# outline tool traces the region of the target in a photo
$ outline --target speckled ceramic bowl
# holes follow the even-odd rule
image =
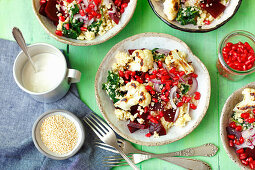
[[[80,149],[84,143],[85,139],[85,130],[82,123],[77,116],[70,112],[65,110],[51,110],[42,114],[35,122],[33,126],[32,133],[32,135],[33,141],[36,147],[41,153],[50,158],[57,160],[62,160],[67,159],[71,157],[77,153]],[[61,115],[65,117],[71,121],[72,122],[73,122],[76,128],[78,135],[77,143],[73,150],[69,152],[64,154],[60,154],[53,152],[47,148],[44,144],[41,139],[40,130],[40,128],[44,120],[49,117],[56,115]]]
[[[203,118],[206,113],[209,103],[211,90],[210,77],[208,72],[206,68],[202,62],[193,54],[188,46],[182,41],[177,38],[167,34],[155,33],[143,33],[128,38],[120,42],[113,47],[107,54],[101,64],[98,70],[95,81],[95,90],[97,102],[100,109],[104,117],[109,124],[119,135],[128,140],[136,144],[151,146],[168,144],[178,140],[184,137],[190,133],[196,128]],[[141,49],[143,48],[151,49],[156,48],[160,48],[172,50],[177,49],[184,52],[188,54],[188,61],[192,61],[192,63],[198,75],[198,90],[202,95],[199,103],[197,109],[190,112],[192,119],[186,126],[182,128],[174,126],[167,131],[167,135],[161,136],[159,138],[145,137],[146,130],[143,131],[141,130],[134,133],[130,133],[127,127],[127,122],[123,121],[119,121],[116,117],[114,113],[114,107],[112,102],[109,97],[103,89],[102,91],[102,83],[106,82],[107,75],[107,71],[110,70],[115,58],[116,53],[121,50],[136,49]]]
[[[248,167],[243,165],[239,159],[237,154],[236,154],[235,150],[228,145],[228,141],[226,127],[228,126],[230,117],[233,113],[233,110],[236,105],[237,104],[243,100],[243,96],[242,93],[243,89],[248,87],[251,88],[255,88],[255,82],[253,82],[239,89],[230,95],[225,104],[223,108],[221,113],[220,124],[220,132],[221,138],[224,148],[231,159],[243,169],[249,169]]]
[[[125,12],[123,13],[121,18],[119,24],[115,26],[110,30],[105,33],[105,34],[101,36],[97,36],[94,40],[77,40],[69,38],[57,36],[55,33],[56,27],[53,23],[52,21],[51,21],[47,18],[39,14],[40,4],[40,0],[32,0],[33,8],[34,12],[40,23],[45,30],[50,36],[63,43],[72,45],[77,46],[87,46],[99,44],[104,42],[110,39],[119,33],[128,23],[132,17],[135,10],[137,4],[137,0],[131,0],[128,5],[129,6],[125,8]]]
[[[238,10],[241,4],[242,0],[231,0],[229,4],[223,14],[218,20],[214,20],[210,25],[205,25],[200,28],[200,27],[190,24],[186,25],[182,25],[179,23],[175,21],[170,21],[164,13],[163,10],[163,0],[155,1],[157,0],[148,0],[149,3],[152,9],[157,16],[164,22],[171,27],[175,29],[176,29],[187,32],[207,32],[212,31],[222,26],[230,20],[235,14]]]

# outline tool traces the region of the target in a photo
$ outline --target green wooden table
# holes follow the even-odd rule
[[[170,28],[155,15],[146,0],[138,0],[137,7],[133,17],[127,26],[116,36],[110,40],[102,44],[88,47],[81,47],[69,46],[61,43],[50,37],[41,27],[32,10],[31,0],[0,0],[0,38],[13,40],[11,30],[13,26],[19,27],[23,33],[27,43],[45,42],[67,51],[69,56],[72,67],[82,71],[82,76],[81,81],[78,85],[78,89],[81,96],[82,101],[87,104],[90,108],[98,114],[101,115],[96,103],[94,91],[94,79],[98,68],[102,60],[111,47],[122,40],[136,34],[146,32],[157,32],[170,34],[179,38],[188,44],[195,55],[199,57],[206,66],[209,71],[211,77],[212,89],[210,105],[206,115],[200,125],[188,136],[174,143],[162,146],[154,147],[150,147],[135,145],[139,149],[155,153],[159,153],[170,152],[207,143],[215,143],[219,148],[219,152],[213,158],[195,157],[210,164],[213,169],[240,169],[237,165],[233,163],[224,150],[220,139],[219,128],[219,123],[221,110],[226,100],[231,93],[237,89],[253,81],[255,74],[248,76],[243,80],[238,82],[232,82],[227,80],[219,75],[216,68],[217,52],[218,45],[222,38],[228,33],[234,30],[240,29],[249,31],[255,34],[255,24],[254,20],[255,12],[254,8],[255,4],[255,0],[244,0],[237,14],[226,24],[222,27],[214,31],[207,33],[189,33],[183,32]],[[183,169],[169,163],[156,159],[152,159],[139,164],[140,169],[152,170],[157,169]],[[117,168],[118,169],[132,169],[128,167]]]

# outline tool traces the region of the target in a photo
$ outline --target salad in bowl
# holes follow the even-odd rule
[[[102,114],[114,131],[127,140],[137,144],[151,146],[167,144],[178,140],[191,133],[204,117],[209,104],[211,86],[210,85],[210,77],[206,68],[200,60],[194,55],[186,44],[177,38],[170,35],[159,33],[144,33],[135,35],[124,40],[115,45],[107,54],[98,69],[95,80],[95,90],[97,103]]]
[[[56,26],[55,34],[59,36],[66,36],[64,37],[80,40],[93,40],[97,36],[103,35],[112,28],[119,23],[121,16],[125,11],[125,9],[128,5],[130,0],[77,0],[40,0],[41,7],[40,8],[39,13],[53,21]]]

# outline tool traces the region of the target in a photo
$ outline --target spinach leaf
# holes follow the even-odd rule
[[[69,27],[71,27],[67,30],[64,25],[65,25],[65,23],[63,24],[62,29],[63,35],[66,37],[74,39],[78,39],[77,38],[81,33],[80,27],[84,24],[81,22],[76,21],[73,23],[69,23]]]
[[[186,94],[189,90],[190,86],[185,84],[181,84],[181,90],[182,88],[181,92],[182,94]]]
[[[113,103],[115,103],[120,100],[115,97],[119,96],[123,96],[121,92],[115,89],[118,89],[120,87],[121,83],[120,84],[120,79],[119,75],[111,71],[108,71],[107,82],[107,83],[102,84],[102,89],[106,91],[110,98],[112,99]]]
[[[199,15],[199,12],[197,8],[193,7],[189,7],[185,8],[181,8],[178,13],[177,16],[176,21],[180,22],[182,26],[183,25],[192,24],[196,25],[197,23],[196,19]]]
[[[152,51],[154,61],[157,61],[165,58],[165,55],[163,54],[161,54],[155,51],[159,49],[158,48],[154,48]]]
[[[102,20],[98,20],[100,21],[95,21],[90,25],[89,25],[87,29],[89,30],[87,31],[91,31],[95,32],[96,35],[99,31],[99,27],[101,26],[102,22]]]

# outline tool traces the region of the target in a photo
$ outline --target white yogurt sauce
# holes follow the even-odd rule
[[[35,72],[30,62],[27,62],[24,66],[24,67],[22,71],[22,78],[23,86],[28,90],[33,92],[40,93],[48,91],[56,87],[62,80],[65,73],[65,64],[63,58],[59,56],[49,53],[42,53],[36,55],[32,57],[33,62],[34,62],[37,69],[37,72]]]

